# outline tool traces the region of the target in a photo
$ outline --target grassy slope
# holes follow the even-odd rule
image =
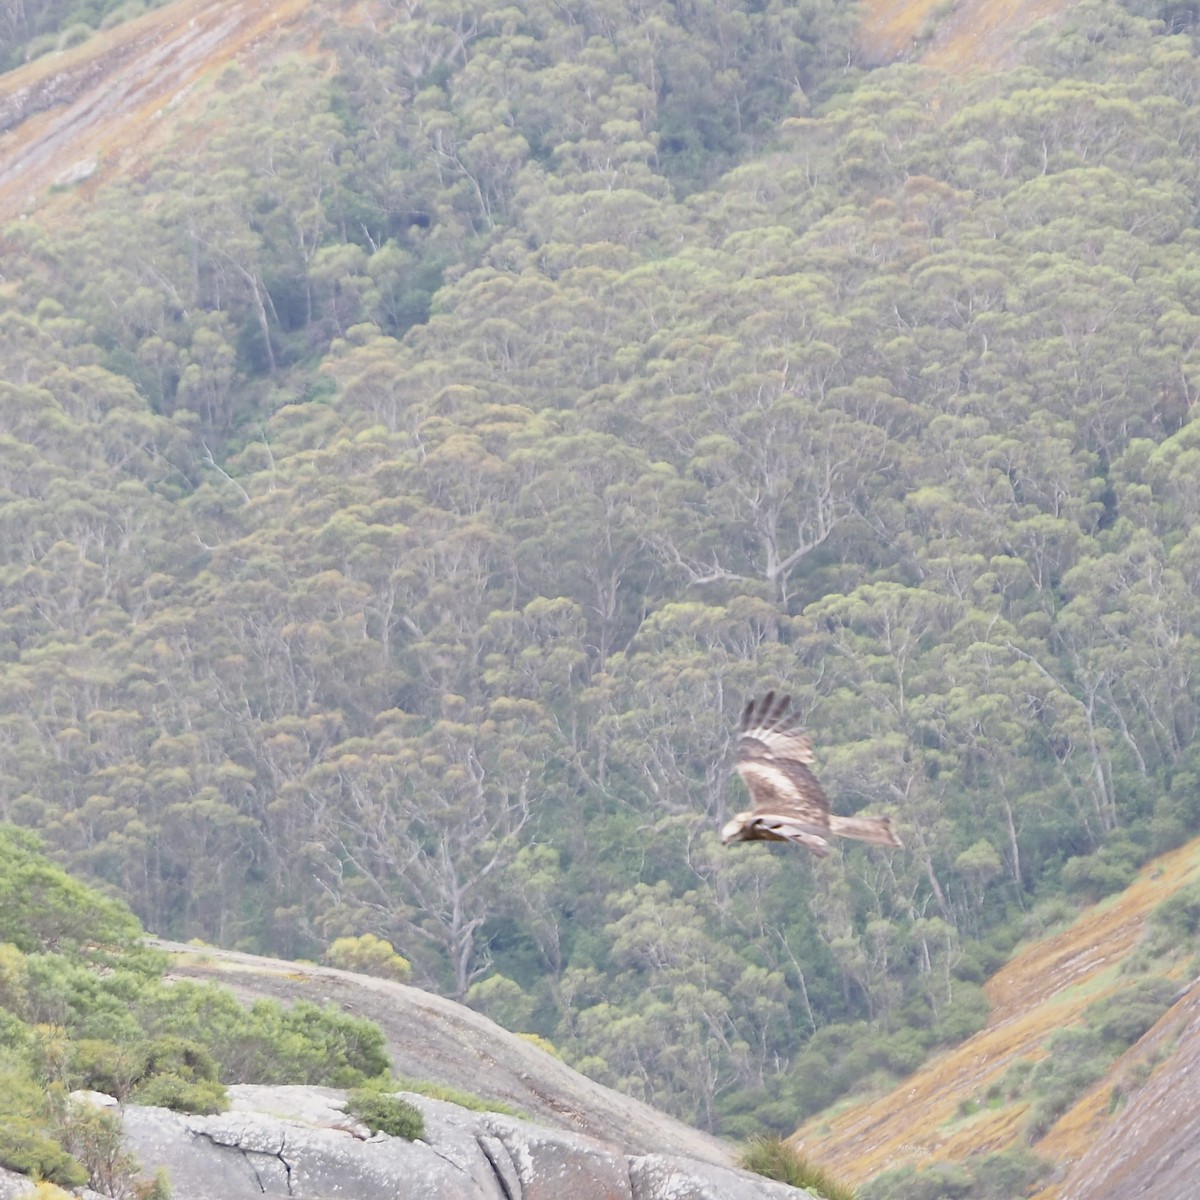
[[[312,8],[311,0],[181,0],[100,34],[71,50],[48,54],[0,77],[0,108],[20,106],[25,117],[0,134],[0,221],[10,219],[47,200],[47,191],[77,172],[87,175],[84,196],[104,177],[136,171],[173,123],[162,119],[166,113],[182,116],[183,103],[197,82],[235,61],[244,61],[276,33],[296,27]]]
[[[1020,35],[1038,21],[1072,6],[1075,0],[863,0],[863,18],[858,44],[864,61],[872,65],[904,60],[920,60],[923,64],[951,72],[1005,66],[1012,58],[1013,47]]]
[[[1041,1042],[1054,1031],[1077,1020],[1088,1005],[1125,982],[1117,976],[1122,959],[1135,947],[1148,913],[1178,888],[1200,878],[1200,840],[1151,862],[1127,890],[1086,910],[1066,929],[1029,945],[988,982],[986,989],[993,1008],[987,1027],[969,1040],[929,1062],[890,1093],[817,1116],[800,1128],[796,1136],[805,1154],[848,1182],[858,1183],[886,1169],[1003,1150],[1021,1141],[1027,1105],[1024,1100],[963,1115],[960,1105],[984,1104],[985,1094],[1019,1058],[1039,1058]],[[1166,1045],[1179,1018],[1174,1008],[1062,1117],[1033,1150],[1058,1163],[1077,1159],[1108,1120],[1109,1094],[1134,1063]],[[1039,1200],[1053,1200],[1053,1186],[1040,1194]]]

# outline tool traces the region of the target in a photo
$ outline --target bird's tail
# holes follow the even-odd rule
[[[830,813],[830,833],[837,836],[855,839],[871,843],[899,847],[903,844],[897,835],[892,831],[890,817],[842,817]]]

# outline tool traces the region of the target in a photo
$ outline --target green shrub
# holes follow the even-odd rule
[[[808,1190],[825,1200],[855,1200],[855,1193],[853,1189],[835,1180],[823,1169],[809,1162],[784,1138],[775,1136],[760,1136],[751,1139],[739,1160],[742,1167],[766,1178]]]
[[[883,1173],[873,1179],[861,1189],[860,1200],[1011,1200],[1028,1194],[1032,1186],[1053,1166],[1022,1147],[970,1160],[965,1163],[937,1163],[922,1169],[907,1167]]]
[[[61,32],[58,38],[57,45],[58,50],[65,50],[82,44],[89,40],[95,32],[93,28],[85,23],[80,22],[72,25]]]
[[[175,1111],[202,1115],[224,1112],[230,1107],[225,1085],[211,1080],[195,1081],[174,1073],[155,1074],[138,1085],[132,1092],[131,1099],[137,1104],[167,1108]]]
[[[959,1164],[941,1162],[919,1170],[911,1166],[885,1172],[875,1177],[860,1189],[859,1200],[967,1200],[973,1198],[971,1173]]]
[[[167,1173],[160,1169],[151,1180],[141,1180],[136,1182],[133,1187],[133,1200],[171,1200],[172,1194]]]
[[[2,1118],[0,1126],[0,1167],[39,1179],[44,1179],[66,1188],[80,1187],[88,1182],[88,1171],[60,1145],[38,1129],[35,1122],[24,1116],[9,1114]]]
[[[372,934],[368,933],[357,937],[341,937],[332,942],[325,952],[324,960],[334,967],[404,983],[412,976],[411,963],[395,951],[391,943]]]
[[[382,1031],[370,1021],[347,1016],[332,1005],[323,1009],[302,1000],[288,1009],[271,1000],[256,1001],[248,1011],[226,990],[213,985],[183,982],[146,990],[140,1014],[149,1030],[158,1035],[186,1036],[207,1049],[217,1063],[219,1077],[229,1083],[300,1084],[352,1087],[387,1073],[390,1064]]]
[[[127,0],[122,5],[106,14],[100,22],[100,28],[106,30],[114,27],[126,21],[133,19],[147,11],[146,4],[141,0]]]
[[[1053,1168],[1053,1164],[1022,1147],[1015,1147],[1006,1151],[970,1160],[967,1165],[973,1176],[972,1200],[1009,1200],[1030,1194],[1032,1187]]]
[[[147,1073],[147,1053],[144,1048],[98,1039],[79,1039],[69,1043],[67,1063],[69,1080],[72,1088],[83,1088],[103,1093],[122,1101],[128,1096],[134,1084]]]
[[[69,1100],[54,1114],[53,1125],[58,1141],[86,1170],[89,1188],[108,1196],[123,1196],[139,1170],[137,1160],[123,1148],[123,1122],[119,1112],[83,1101]]]
[[[412,1140],[422,1138],[424,1131],[424,1117],[420,1110],[400,1097],[365,1089],[358,1089],[349,1094],[345,1110],[368,1126],[372,1133],[381,1132],[391,1136]]]
[[[563,1061],[563,1056],[556,1046],[547,1038],[536,1033],[518,1033],[518,1037],[553,1057]]]
[[[192,1040],[173,1035],[155,1038],[145,1050],[145,1071],[146,1075],[161,1074],[175,1074],[185,1079],[197,1081],[214,1081],[219,1078],[215,1061],[205,1049]]]
[[[1145,854],[1130,841],[1115,839],[1094,853],[1069,859],[1062,868],[1062,880],[1069,892],[1089,901],[1095,901],[1121,890],[1131,883]]]
[[[24,954],[15,946],[8,943],[0,943],[0,1008],[18,1012],[24,1011],[27,1001],[26,959]]]
[[[1168,1008],[1177,990],[1177,984],[1169,979],[1158,977],[1140,980],[1114,994],[1090,1005],[1084,1014],[1085,1022],[1116,1049],[1122,1050],[1134,1043],[1148,1031]]]
[[[1176,949],[1190,946],[1200,929],[1200,882],[1184,886],[1154,908],[1149,917],[1149,924],[1154,933],[1164,935],[1166,940]]]
[[[141,941],[141,925],[124,904],[106,898],[48,862],[40,852],[40,841],[27,831],[0,827],[0,942],[9,942],[26,954],[49,951],[93,959],[109,950],[130,951]]]
[[[941,1012],[934,1031],[938,1043],[956,1044],[985,1027],[990,1013],[990,1006],[983,988],[977,984],[961,981],[954,986],[952,1001]]]
[[[57,50],[58,36],[52,33],[47,33],[31,39],[26,44],[24,51],[24,61],[29,62]]]
[[[1048,1041],[1049,1056],[1033,1064],[1028,1076],[1028,1088],[1036,1098],[1026,1123],[1026,1137],[1031,1142],[1036,1141],[1046,1134],[1057,1119],[1094,1083],[1101,1078],[1114,1056],[1099,1033],[1091,1029],[1069,1028],[1056,1032]]]

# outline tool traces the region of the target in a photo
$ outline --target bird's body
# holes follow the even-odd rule
[[[727,844],[737,841],[791,841],[803,845],[820,858],[830,853],[829,836],[840,836],[889,846],[902,846],[887,817],[840,817],[830,813],[828,799],[810,767],[814,760],[811,744],[802,727],[798,716],[790,711],[790,695],[776,699],[774,692],[768,692],[761,701],[749,700],[741,718],[736,768],[751,794],[754,807],[733,817],[721,830],[721,841]]]

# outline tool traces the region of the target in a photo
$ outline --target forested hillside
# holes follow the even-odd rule
[[[1190,423],[1200,377],[1200,72],[1187,15],[1088,0],[1026,39],[1019,68],[952,79],[908,65],[865,71],[852,64],[853,11],[839,4],[448,5],[314,5],[310,53],[217,74],[166,153],[138,173],[5,228],[0,241],[0,817],[40,829],[61,861],[116,890],[156,933],[313,958],[339,935],[379,934],[414,964],[418,980],[553,1043],[590,1075],[727,1134],[786,1129],[865,1078],[903,1072],[983,1020],[982,979],[1061,896],[1089,899],[1121,886],[1141,861],[1196,831],[1200,426]],[[824,862],[753,846],[722,850],[713,832],[742,802],[728,750],[744,699],[771,685],[793,692],[819,746],[819,772],[840,811],[889,812],[906,849],[844,848]]]

